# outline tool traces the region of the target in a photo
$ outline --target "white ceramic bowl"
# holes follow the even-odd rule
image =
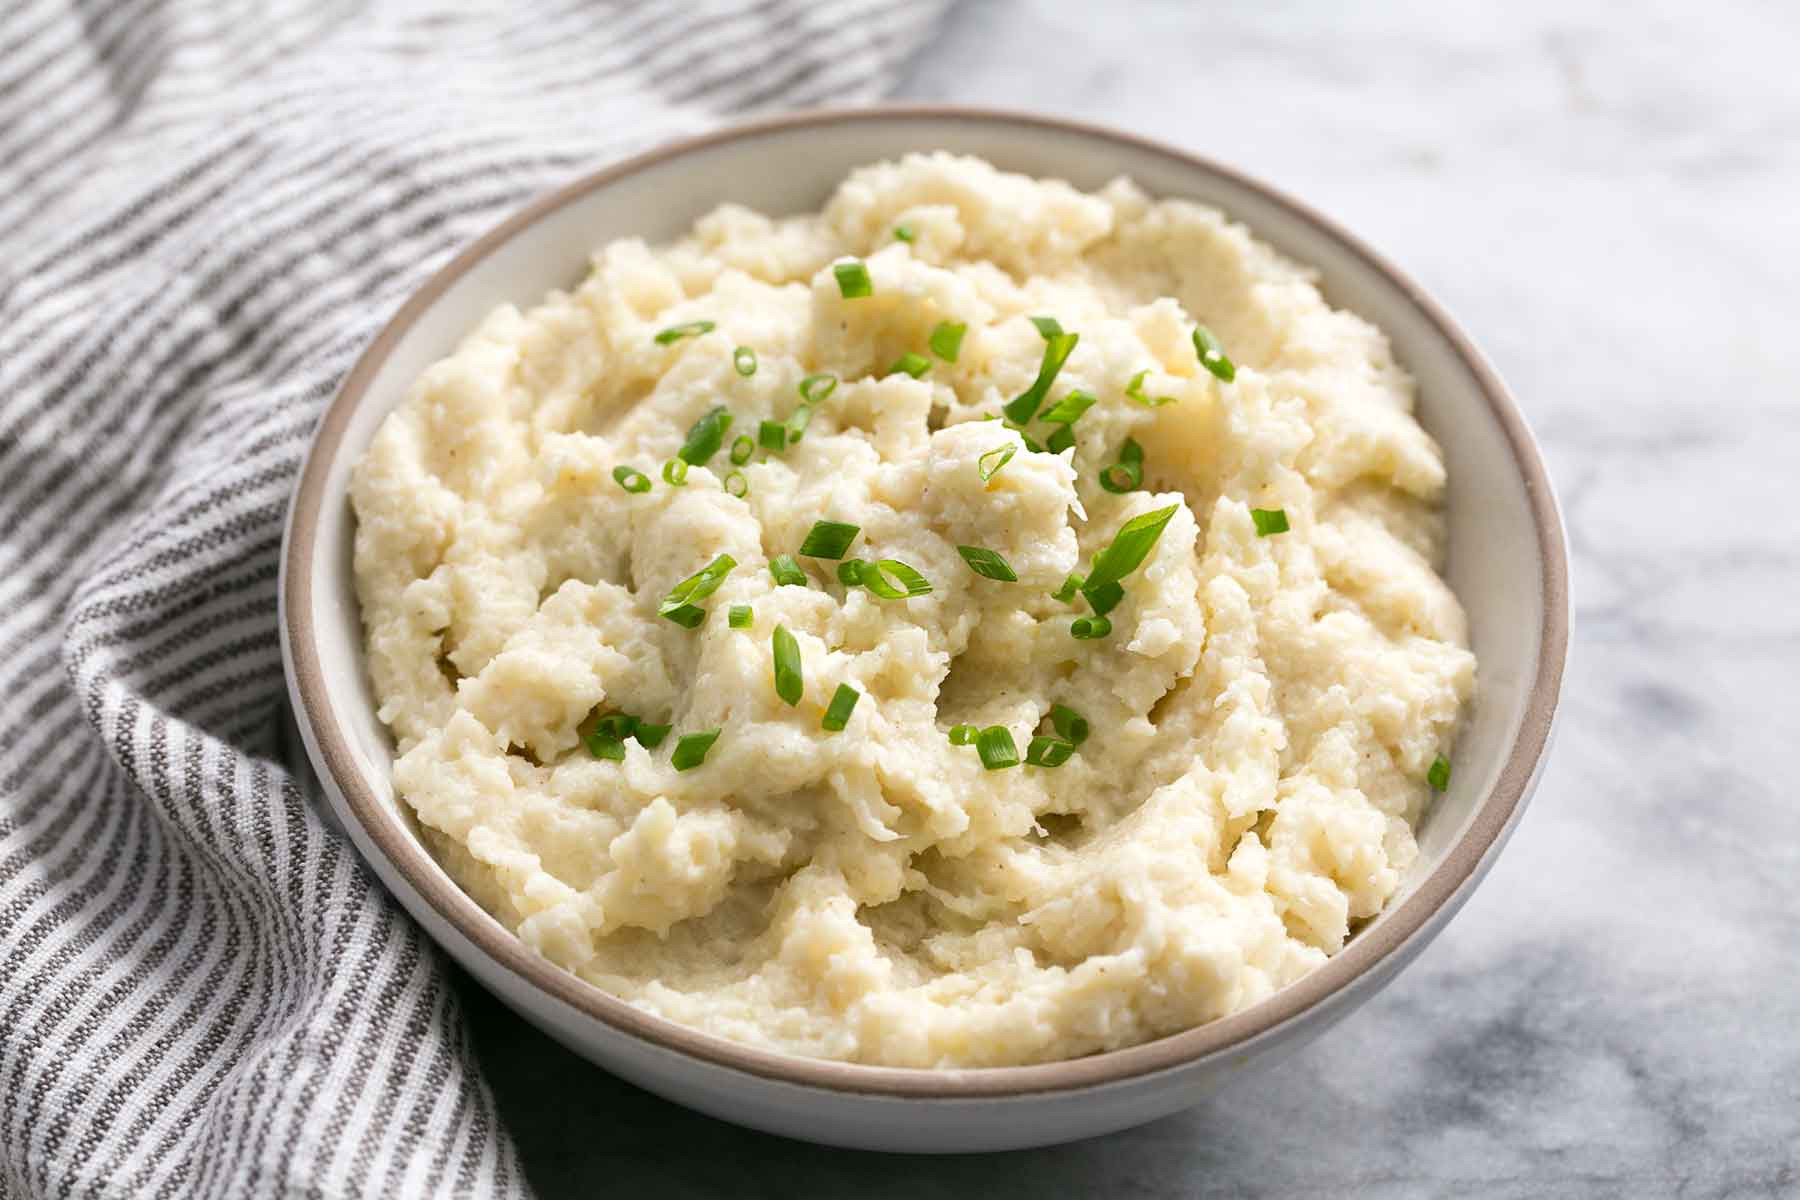
[[[998,1149],[1053,1143],[1124,1128],[1183,1108],[1226,1078],[1254,1070],[1325,1030],[1388,982],[1452,916],[1491,865],[1532,791],[1550,736],[1570,633],[1566,549],[1558,510],[1536,446],[1499,378],[1440,307],[1370,248],[1302,204],[1220,165],[1124,134],[1040,117],[962,109],[890,109],[806,113],[748,124],[665,148],[583,178],[533,204],[469,247],[407,302],[357,363],[323,418],[290,509],[281,583],[283,647],[297,722],[327,795],[367,862],[418,921],[475,976],[518,1011],[580,1054],[653,1092],[728,1120],[794,1137],[865,1148],[919,1151]],[[1454,782],[1421,827],[1418,867],[1386,909],[1320,970],[1240,1014],[1151,1043],[1059,1064],[979,1070],[906,1070],[817,1061],[755,1050],[642,1013],[537,957],[458,889],[419,843],[390,786],[392,742],[374,714],[351,575],[352,517],[345,487],[351,467],[412,380],[499,301],[527,303],[578,280],[594,247],[625,234],[668,240],[723,200],[778,214],[815,211],[851,167],[910,151],[939,149],[979,155],[1006,169],[1066,179],[1087,189],[1127,173],[1154,195],[1188,197],[1218,206],[1290,256],[1319,269],[1329,299],[1381,325],[1420,384],[1420,417],[1449,457],[1450,580],[1467,609],[1480,666],[1478,695],[1457,746]]]

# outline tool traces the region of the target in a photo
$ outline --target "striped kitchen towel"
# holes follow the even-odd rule
[[[399,301],[457,248],[529,197],[607,159],[742,112],[879,97],[934,26],[940,0],[354,3],[343,0],[0,0],[0,1197],[525,1196],[530,1190],[474,1060],[442,958],[386,896],[308,799],[284,759],[275,577],[284,506],[310,431],[339,378]]]

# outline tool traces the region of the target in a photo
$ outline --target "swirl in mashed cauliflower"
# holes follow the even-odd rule
[[[944,154],[856,170],[817,215],[775,219],[726,204],[667,247],[624,238],[599,250],[584,281],[525,310],[503,305],[419,379],[354,473],[355,570],[379,712],[398,742],[394,784],[444,868],[529,947],[648,1012],[756,1046],[868,1064],[963,1067],[1062,1059],[1140,1042],[1240,1010],[1316,968],[1395,892],[1416,854],[1414,830],[1475,678],[1461,607],[1441,578],[1443,456],[1412,416],[1414,386],[1377,328],[1324,302],[1311,276],[1208,207],[1148,197],[1123,179],[1091,194]],[[1086,605],[1054,596],[1132,517],[1173,503],[1175,512],[1095,640],[1070,634]],[[836,561],[798,558],[807,583],[777,585],[769,560],[794,553],[818,519],[858,525],[852,557],[899,559],[930,581],[930,594],[893,600],[839,579]],[[1051,316],[1079,337],[1044,406],[1080,388],[1097,399],[1072,425],[1073,450],[1036,450],[1057,427],[993,419],[1037,378],[1047,341],[1030,317]],[[953,726],[1006,727],[1022,754],[1056,703],[1083,715],[1092,732],[1061,765],[986,769],[976,747],[951,743]],[[799,442],[731,464],[732,442],[795,413],[803,377],[837,377]],[[674,487],[660,473],[698,419],[720,405],[734,416],[723,449]],[[736,561],[692,630],[657,614],[662,597],[722,553]],[[608,712],[673,727],[656,749],[627,738],[620,761],[590,753],[582,737]],[[777,624],[795,635],[805,691],[792,706],[775,692],[770,641]],[[1097,482],[1131,438],[1142,448],[1142,487],[1115,494]],[[1213,331],[1237,367],[1226,383],[1197,361],[1195,323]],[[677,771],[671,751],[686,732],[720,730],[701,766]],[[980,577],[958,553],[965,544],[998,553],[1018,581]],[[861,695],[844,730],[823,729],[822,713],[841,683]],[[850,257],[865,263],[872,294],[847,299],[833,266]],[[942,322],[967,325],[953,363],[927,347]],[[1290,529],[1260,537],[1251,509],[1282,510]],[[1010,444],[1015,455],[985,480],[982,456]],[[642,493],[614,480],[621,465],[649,477]],[[929,361],[921,378],[891,367],[907,353]],[[658,341],[659,331],[702,322],[714,329]]]

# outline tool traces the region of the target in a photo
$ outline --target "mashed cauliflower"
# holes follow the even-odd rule
[[[817,215],[775,219],[726,204],[671,246],[623,238],[600,249],[584,282],[525,310],[503,305],[421,379],[382,427],[354,474],[356,576],[380,715],[398,742],[393,782],[446,870],[536,952],[644,1010],[746,1043],[799,1054],[885,1065],[967,1067],[1055,1060],[1137,1043],[1240,1010],[1316,968],[1395,892],[1416,853],[1413,833],[1475,677],[1461,607],[1441,579],[1443,456],[1412,416],[1414,386],[1376,327],[1325,304],[1310,275],[1213,210],[1115,182],[1093,195],[943,154],[856,170]],[[1063,582],[1089,570],[1129,518],[1176,506],[1095,638],[1071,635],[1091,606]],[[769,567],[825,519],[858,527],[849,558],[906,563],[932,590],[890,600],[832,559],[796,557],[805,582],[778,584]],[[1046,448],[1057,424],[995,419],[1040,376],[1050,339],[1030,318],[1048,316],[1079,337],[1042,407],[1082,390],[1094,397],[1061,453]],[[1080,714],[1091,730],[1060,765],[987,766],[954,727],[1004,728],[1021,759],[1055,703]],[[658,614],[663,597],[722,553],[735,560],[692,629]],[[802,440],[732,463],[732,445],[796,414],[803,379],[821,375]],[[673,485],[661,469],[718,406],[734,418],[717,451]],[[775,690],[775,628],[792,632],[804,689],[792,705]],[[1195,323],[1208,327],[1237,369],[1228,383],[1199,360]],[[671,731],[606,741],[595,723],[622,714]],[[1100,474],[1129,456],[1141,449],[1141,486],[1107,491]],[[992,550],[1018,579],[979,576],[957,547]],[[718,729],[699,766],[675,767],[682,738]],[[859,697],[841,732],[822,719],[841,684]],[[953,358],[930,347],[943,324],[966,326]],[[1287,531],[1260,534],[1252,509],[1285,515]],[[647,491],[622,485],[619,467],[642,472]]]

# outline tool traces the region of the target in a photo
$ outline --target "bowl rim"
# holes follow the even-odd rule
[[[1447,312],[1405,273],[1331,218],[1277,188],[1200,154],[1117,129],[1069,118],[980,106],[907,104],[808,110],[745,121],[664,144],[578,178],[533,200],[468,245],[410,296],[369,344],[344,378],[315,431],[291,501],[281,566],[282,635],[292,698],[342,802],[368,839],[435,914],[515,979],[621,1034],[716,1066],[798,1086],[896,1098],[965,1100],[1073,1090],[1120,1083],[1187,1065],[1260,1039],[1357,984],[1429,926],[1479,874],[1524,808],[1551,736],[1571,636],[1566,538],[1552,485],[1535,441],[1503,380]],[[401,336],[466,272],[496,249],[552,212],[634,173],[731,141],[830,125],[930,120],[998,124],[1078,136],[1160,156],[1248,191],[1334,240],[1408,299],[1463,362],[1503,431],[1528,495],[1542,569],[1543,618],[1536,671],[1516,738],[1492,789],[1478,801],[1467,829],[1409,895],[1308,975],[1238,1013],[1145,1043],[1073,1059],[1031,1065],[978,1068],[899,1068],[817,1059],[753,1047],[642,1011],[535,954],[450,880],[418,839],[388,812],[357,768],[350,741],[329,699],[313,621],[313,552],[329,468],[340,451],[348,420]]]

